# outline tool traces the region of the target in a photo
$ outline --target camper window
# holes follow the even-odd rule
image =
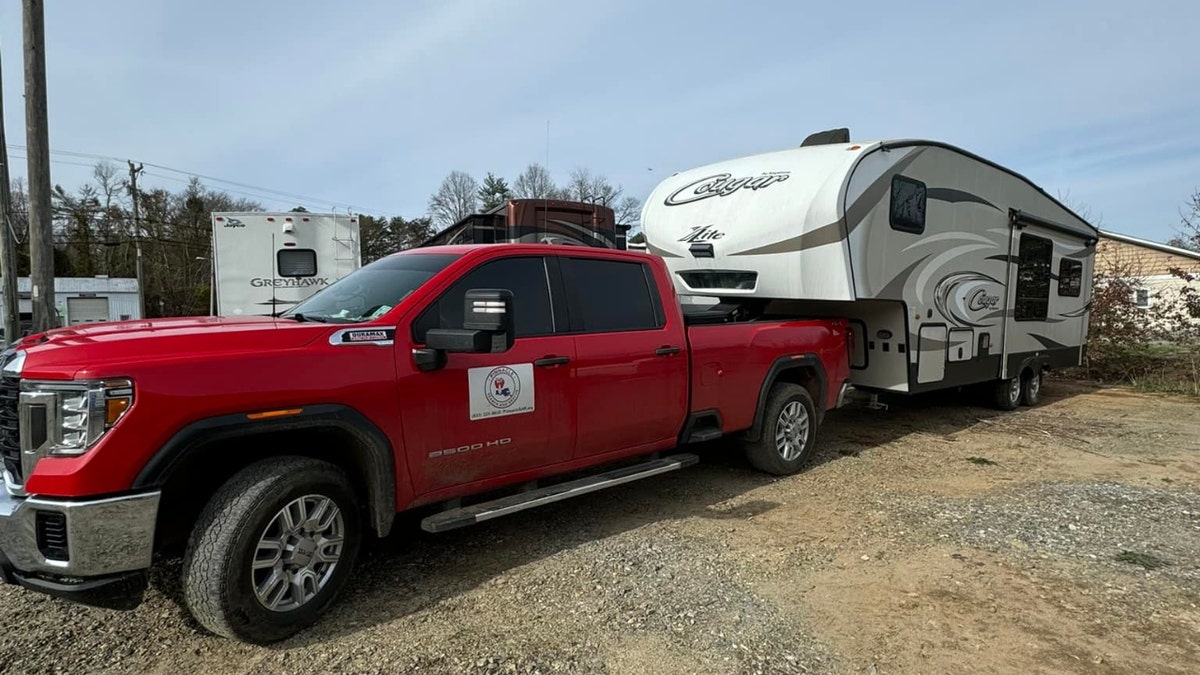
[[[315,249],[284,249],[277,252],[278,275],[284,277],[311,277],[317,275],[317,259]]]
[[[1045,320],[1047,317],[1051,282],[1051,270],[1053,246],[1051,240],[1028,234],[1022,234],[1020,239],[1016,286],[1016,301],[1014,315],[1015,320],[1021,321]]]
[[[1081,293],[1082,279],[1082,262],[1077,260],[1073,260],[1066,258],[1060,259],[1058,293],[1061,296],[1072,297],[1079,297]]]
[[[890,224],[892,229],[915,234],[922,234],[925,228],[926,202],[926,186],[923,182],[900,175],[896,175],[892,178],[890,208]]]

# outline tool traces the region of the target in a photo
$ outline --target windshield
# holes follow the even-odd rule
[[[336,323],[355,323],[371,320],[384,314],[457,258],[458,254],[426,254],[422,253],[386,257],[364,266],[320,291],[280,316],[297,320]]]

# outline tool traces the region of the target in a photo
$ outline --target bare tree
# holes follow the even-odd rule
[[[473,177],[463,171],[453,171],[444,179],[439,188],[429,199],[429,213],[433,223],[439,227],[446,227],[478,211],[479,207],[478,195],[479,185]]]
[[[616,222],[621,225],[627,225],[634,229],[640,226],[640,220],[642,205],[641,201],[637,198],[630,195],[623,198],[613,207],[615,215]]]
[[[1190,201],[1181,214],[1181,229],[1177,235],[1168,241],[1169,245],[1200,252],[1200,190],[1191,195]]]
[[[533,162],[518,177],[514,182],[512,188],[512,193],[515,198],[522,199],[552,199],[559,196],[556,186],[547,169],[539,164]]]

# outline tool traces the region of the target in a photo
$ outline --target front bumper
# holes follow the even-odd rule
[[[145,586],[146,571],[152,564],[153,544],[160,495],[158,491],[90,500],[65,500],[40,497],[19,498],[0,490],[0,577],[36,590],[90,604],[117,607],[139,602]]]

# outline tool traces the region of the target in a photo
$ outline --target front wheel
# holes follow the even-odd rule
[[[261,644],[281,640],[314,623],[335,598],[348,577],[360,544],[362,528],[358,507],[349,480],[339,468],[323,461],[300,457],[276,457],[252,464],[229,479],[209,501],[193,530],[184,557],[182,580],[186,604],[197,621],[209,631],[226,637]]]
[[[758,440],[745,442],[745,453],[750,464],[756,469],[775,475],[787,475],[799,472],[810,461],[814,451],[818,425],[815,408],[810,394],[803,386],[787,383],[776,383],[772,388],[764,410],[762,431]]]

